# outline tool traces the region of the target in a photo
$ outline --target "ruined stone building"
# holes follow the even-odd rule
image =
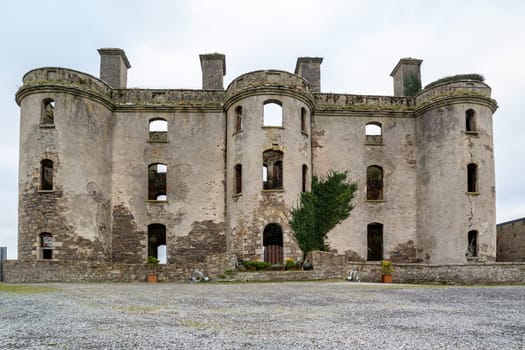
[[[495,188],[492,117],[497,105],[482,78],[461,75],[421,88],[420,59],[402,58],[392,71],[394,96],[375,96],[323,92],[321,85],[321,57],[298,57],[295,71],[259,70],[238,76],[224,89],[225,55],[201,54],[202,90],[127,88],[127,70],[132,66],[121,49],[100,49],[100,78],[66,68],[45,67],[29,71],[15,97],[21,111],[19,179],[19,261],[98,261],[117,263],[144,264],[149,256],[158,256],[164,249],[168,265],[187,266],[204,257],[227,256],[231,259],[255,259],[278,263],[289,257],[297,259],[302,255],[287,221],[302,192],[310,189],[312,175],[324,175],[330,170],[348,171],[348,178],[358,186],[350,216],[328,234],[329,248],[353,260],[372,261],[388,258],[398,262],[461,263],[496,260]]]

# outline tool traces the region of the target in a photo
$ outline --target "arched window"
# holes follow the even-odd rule
[[[367,261],[377,261],[383,259],[383,225],[379,223],[372,223],[367,225]]]
[[[302,192],[306,192],[307,186],[307,181],[308,169],[307,165],[303,164],[302,169]]]
[[[156,223],[148,225],[148,257],[151,256],[156,258],[162,261],[160,258],[162,258],[162,256],[165,264],[166,261],[166,225]],[[162,255],[164,252],[164,257]]]
[[[41,124],[44,125],[52,125],[54,124],[54,120],[55,102],[52,98],[47,98],[42,101],[42,105]]]
[[[367,200],[383,200],[383,169],[378,166],[374,165],[367,168]]]
[[[267,126],[282,127],[283,116],[282,113],[282,102],[275,100],[269,100],[264,103],[264,107],[263,126]]]
[[[242,113],[243,115],[243,110],[241,106],[237,106],[235,110],[235,132],[238,132],[242,130],[243,126],[243,118]]]
[[[366,137],[365,142],[367,144],[372,144],[379,145],[383,143],[382,134],[382,127],[381,123],[375,122],[370,122],[365,125],[365,133]]]
[[[473,109],[469,109],[465,112],[466,126],[466,131],[469,132],[475,132],[477,131],[476,120],[475,112]]]
[[[467,165],[467,192],[472,193],[477,193],[478,191],[478,167],[476,164],[472,163]]]
[[[43,259],[53,259],[53,239],[52,234],[45,232],[40,234],[39,238],[40,252],[40,258]]]
[[[162,119],[153,119],[149,121],[149,141],[152,142],[167,142],[167,138],[168,124],[166,120]]]
[[[283,152],[279,151],[272,150],[268,150],[263,153],[263,189],[269,190],[270,189],[283,189]]]
[[[271,223],[264,228],[263,235],[264,257],[264,261],[273,264],[283,264],[283,236],[281,226],[275,223]]]
[[[303,108],[305,107],[301,108],[301,131],[306,132],[306,124],[307,112],[305,108]]]
[[[467,257],[477,257],[478,255],[478,231],[474,230],[472,230],[468,232],[468,240],[467,253]]]
[[[166,184],[167,176],[167,168],[166,164],[157,163],[149,165],[148,170],[148,200],[163,201],[167,200],[167,188]]]
[[[239,194],[242,193],[242,166],[241,164],[237,164],[235,167],[235,194]]]
[[[53,161],[52,161],[48,159],[45,159],[41,161],[40,179],[40,190],[47,191],[53,190]]]

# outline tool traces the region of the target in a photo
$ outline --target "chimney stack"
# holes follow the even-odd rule
[[[200,56],[202,75],[202,89],[207,90],[207,89],[216,90],[224,90],[223,81],[223,77],[226,73],[225,56],[224,54],[216,53],[211,53],[209,54],[201,54]]]
[[[127,69],[132,68],[125,54],[124,50],[116,48],[102,48],[97,50],[101,56],[100,67],[100,79],[106,82],[113,88],[127,88]]]
[[[394,96],[398,97],[403,96],[415,96],[421,89],[421,79],[420,66],[423,61],[419,59],[407,58],[401,58],[398,63],[390,75],[394,78]]]
[[[323,58],[321,57],[298,57],[295,70],[295,74],[299,75],[309,83],[311,92],[320,92],[321,90],[320,81],[321,77],[320,68]]]

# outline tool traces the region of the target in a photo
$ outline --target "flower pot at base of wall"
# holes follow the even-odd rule
[[[156,283],[158,282],[158,278],[157,274],[148,274],[147,277],[147,282],[150,283]]]
[[[382,283],[391,283],[393,282],[393,278],[392,275],[382,275]]]
[[[313,265],[311,263],[307,262],[304,262],[302,268],[303,266],[303,270],[308,271],[308,270],[312,270],[313,269]]]

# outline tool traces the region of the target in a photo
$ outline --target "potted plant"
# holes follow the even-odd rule
[[[389,260],[384,260],[381,262],[382,274],[382,283],[392,283],[393,280],[392,275],[394,270],[393,267],[392,262]]]
[[[300,268],[300,264],[294,261],[294,259],[290,257],[285,262],[285,266],[286,270],[299,270]]]
[[[149,256],[147,260],[147,271],[148,269],[147,278],[148,283],[157,283],[158,280],[157,267],[159,263],[159,259],[155,257],[151,256]]]

